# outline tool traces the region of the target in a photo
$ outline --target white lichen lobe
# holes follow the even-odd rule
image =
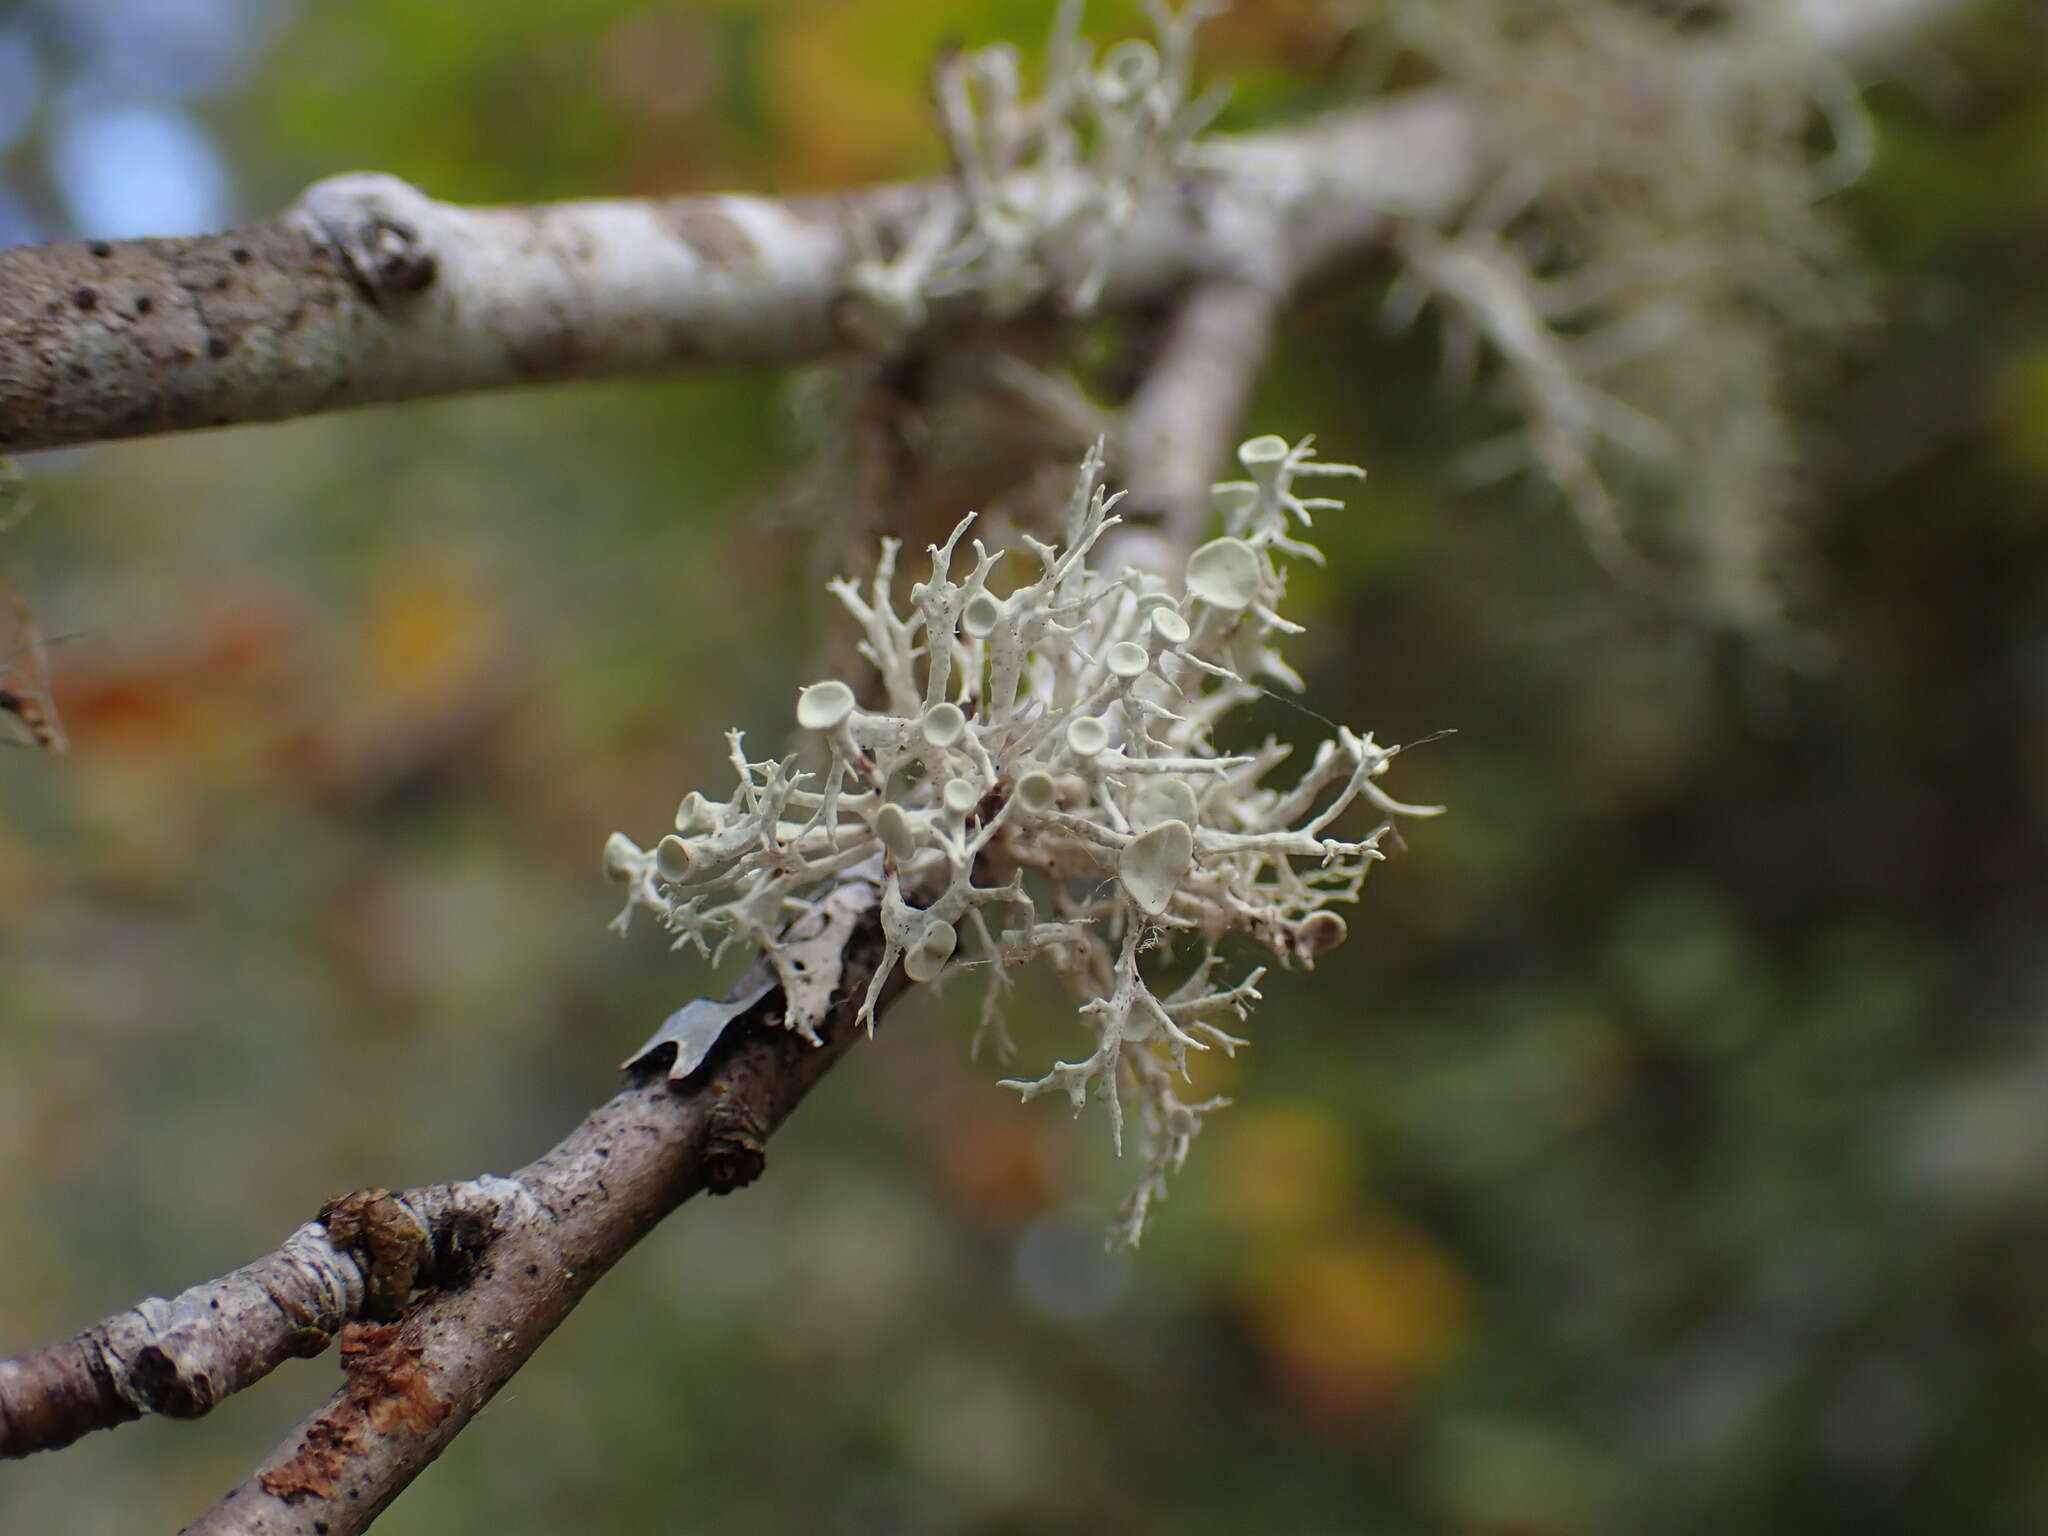
[[[1285,964],[1309,966],[1347,933],[1331,905],[1355,900],[1395,816],[1437,813],[1391,799],[1377,783],[1397,751],[1340,727],[1290,785],[1266,782],[1293,749],[1272,739],[1238,755],[1217,748],[1219,722],[1266,692],[1263,679],[1301,688],[1274,643],[1300,627],[1281,617],[1286,557],[1320,558],[1297,534],[1332,500],[1297,495],[1297,479],[1361,472],[1315,460],[1309,446],[1263,436],[1240,453],[1252,480],[1216,487],[1225,534],[1190,557],[1182,580],[1091,564],[1119,498],[1102,489],[1100,446],[1082,464],[1060,546],[1022,538],[1029,580],[995,583],[1007,551],[961,550],[972,516],[931,552],[931,570],[900,610],[894,590],[898,544],[888,539],[866,591],[842,579],[830,586],[861,629],[860,651],[878,674],[866,693],[830,678],[800,690],[794,715],[811,751],[755,762],[729,734],[738,787],[722,805],[692,792],[652,851],[613,833],[604,869],[631,889],[619,925],[645,907],[684,944],[718,959],[735,946],[760,948],[775,966],[787,999],[787,1026],[812,1039],[837,987],[844,923],[817,920],[835,885],[870,879],[879,890],[885,953],[858,1012],[866,1024],[895,966],[920,983],[972,965],[988,974],[981,1032],[1008,1052],[1001,1010],[1007,967],[1043,955],[1078,995],[1094,1048],[1035,1079],[1011,1082],[1028,1097],[1059,1090],[1080,1110],[1091,1089],[1107,1104],[1120,1151],[1127,1105],[1134,1105],[1147,1167],[1117,1218],[1116,1234],[1133,1243],[1206,1114],[1224,1101],[1183,1102],[1189,1052],[1235,1051],[1265,968],[1230,986],[1211,982],[1230,935],[1246,934]],[[1337,836],[1337,821],[1361,801],[1376,820],[1360,838]]]

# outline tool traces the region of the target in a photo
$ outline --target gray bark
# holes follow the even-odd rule
[[[55,243],[0,251],[0,453],[304,414],[557,380],[632,377],[691,367],[794,364],[858,347],[842,302],[849,272],[867,249],[897,250],[920,220],[958,197],[945,181],[786,201],[740,195],[468,209],[438,202],[392,177],[353,174],[316,185],[288,213],[228,234],[190,239]],[[1425,95],[1366,112],[1338,114],[1303,131],[1207,145],[1201,166],[1151,199],[1119,244],[1102,300],[1111,307],[1166,295],[1205,277],[1297,271],[1331,261],[1379,236],[1390,213],[1440,216],[1466,192],[1475,171],[1467,117],[1449,98]],[[925,325],[942,330],[989,316],[989,300],[970,290],[933,304]],[[1053,180],[1050,204],[1081,194],[1079,184]]]

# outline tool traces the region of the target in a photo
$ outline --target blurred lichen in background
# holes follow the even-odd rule
[[[1845,64],[1816,42],[1796,7],[1774,0],[1668,7],[1604,0],[1453,6],[1399,0],[1384,6],[1374,37],[1394,68],[1400,47],[1420,55],[1444,82],[1484,99],[1503,169],[1451,234],[1415,229],[1388,313],[1401,323],[1430,301],[1446,311],[1445,368],[1452,380],[1469,384],[1490,352],[1515,425],[1462,461],[1480,480],[1532,469],[1554,482],[1615,574],[1670,595],[1760,642],[1788,640],[1786,590],[1802,445],[1794,410],[1851,324],[1874,320],[1868,280],[1834,209],[1874,156],[1873,130]]]

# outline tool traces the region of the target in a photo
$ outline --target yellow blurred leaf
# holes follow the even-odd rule
[[[795,185],[834,185],[900,174],[935,163],[939,142],[927,104],[926,73],[949,24],[948,8],[917,0],[834,0],[831,4],[791,6],[775,16],[762,53],[763,94],[779,133],[782,173]]]
[[[1446,1365],[1466,1333],[1471,1306],[1468,1281],[1454,1261],[1420,1232],[1384,1221],[1367,1231],[1275,1253],[1250,1279],[1245,1296],[1251,1331],[1263,1348],[1283,1390],[1311,1418],[1336,1428],[1394,1410],[1423,1379]]]
[[[375,691],[411,698],[439,694],[473,672],[487,653],[494,626],[492,615],[461,573],[430,564],[409,563],[386,574],[371,593],[364,629],[364,657],[366,677]]]
[[[1306,1103],[1242,1107],[1227,1120],[1219,1119],[1215,1133],[1224,1142],[1214,1157],[1218,1207],[1226,1219],[1260,1232],[1304,1234],[1331,1229],[1344,1215],[1352,1194],[1354,1157],[1345,1128],[1328,1109]]]
[[[765,19],[770,27],[761,54],[762,91],[780,140],[779,166],[794,184],[834,185],[937,169],[944,157],[927,86],[933,61],[951,46],[978,47],[1000,41],[1016,47],[1025,67],[1027,90],[1034,91],[1056,7],[1047,0],[992,0],[968,9],[946,0],[811,0],[777,5]],[[1126,35],[1150,35],[1133,0],[1097,0],[1086,12],[1082,34],[1099,49]]]

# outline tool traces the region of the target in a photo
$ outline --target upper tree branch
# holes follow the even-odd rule
[[[848,274],[865,249],[896,250],[931,210],[959,193],[941,181],[787,200],[737,195],[468,209],[438,202],[391,177],[359,175],[318,184],[289,212],[229,234],[199,238],[56,244],[0,250],[0,453],[539,382],[648,374],[695,365],[792,364],[856,347],[841,305]],[[1120,241],[1103,298],[1111,306],[1170,293],[1195,280],[1257,268],[1284,252],[1289,265],[1328,258],[1380,232],[1389,212],[1441,215],[1468,189],[1475,171],[1467,115],[1447,96],[1423,95],[1370,111],[1338,114],[1305,130],[1207,145],[1202,167],[1152,198]],[[987,306],[971,291],[933,306],[932,326],[974,320]],[[1051,184],[1052,203],[1084,190],[1070,177]]]
[[[847,275],[865,248],[897,250],[928,211],[961,195],[950,181],[784,200],[745,196],[575,202],[534,207],[462,208],[438,202],[389,176],[356,175],[317,184],[287,213],[228,234],[195,238],[56,244],[0,250],[0,453],[565,379],[627,377],[697,365],[790,364],[856,347],[841,306]],[[1197,170],[1151,196],[1118,246],[1102,299],[1111,306],[1164,297],[1198,281],[1303,272],[1379,240],[1391,214],[1439,221],[1496,172],[1503,146],[1486,143],[1484,103],[1433,90],[1368,109],[1336,112],[1299,130],[1203,142]],[[1955,0],[1795,0],[1824,43],[1845,53],[1889,43]],[[970,292],[933,307],[931,325],[973,320],[985,306]],[[1081,188],[1053,184],[1048,207]]]

